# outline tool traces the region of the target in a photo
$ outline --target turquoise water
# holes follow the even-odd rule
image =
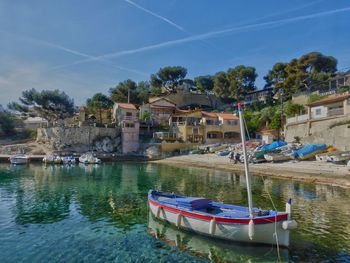
[[[150,217],[147,205],[147,191],[152,188],[188,195],[209,197],[218,201],[246,205],[246,189],[243,175],[213,170],[175,167],[153,164],[105,164],[98,166],[44,166],[40,165],[20,166],[0,165],[0,262],[206,262],[210,261],[221,262],[275,262],[279,256],[282,261],[307,262],[341,262],[350,261],[350,190],[330,186],[309,184],[254,176],[252,180],[254,206],[273,209],[268,193],[270,193],[277,209],[284,210],[284,204],[288,197],[293,197],[293,217],[299,222],[299,228],[292,232],[290,250],[282,249],[278,251],[270,246],[249,246],[214,240],[181,231],[176,228],[160,222]]]

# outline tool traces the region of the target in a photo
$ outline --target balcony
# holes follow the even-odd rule
[[[342,108],[337,108],[335,109],[329,109],[327,112],[327,116],[329,117],[341,115],[344,115],[344,109]]]
[[[178,137],[176,133],[172,132],[156,132],[153,134],[153,138],[161,140],[170,141],[174,141],[178,139]]]
[[[188,139],[187,137],[188,141],[190,141],[192,143],[204,142],[203,141],[203,136],[201,135],[194,134],[192,135],[188,135]]]
[[[132,121],[137,122],[138,120],[138,118],[133,116],[125,116],[121,119],[124,121]]]
[[[287,118],[287,124],[296,123],[305,121],[309,120],[309,118],[308,114],[303,114],[305,115],[294,116],[296,117]]]

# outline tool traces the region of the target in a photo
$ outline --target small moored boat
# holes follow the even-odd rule
[[[9,159],[12,165],[13,164],[27,164],[29,160],[29,157],[26,155],[22,154],[18,154],[18,155],[11,156]]]
[[[290,212],[291,200],[287,205],[287,212],[281,212],[271,211],[254,208],[253,211],[254,218],[250,219],[249,209],[245,207],[214,202],[209,199],[175,195],[175,194],[150,190],[148,195],[148,199],[150,210],[154,216],[161,220],[165,220],[172,224],[176,225],[177,227],[214,237],[233,241],[254,243],[277,244],[287,247],[289,246],[289,230],[296,227],[296,222],[290,219]],[[275,232],[277,233],[278,240],[276,239]]]
[[[101,159],[98,158],[94,156],[94,154],[90,152],[84,154],[79,157],[79,162],[85,164],[99,164],[101,163]]]

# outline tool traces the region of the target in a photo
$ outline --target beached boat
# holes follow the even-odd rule
[[[315,155],[315,157],[316,161],[321,162],[326,162],[331,160],[329,159],[331,155],[333,155],[338,153],[340,152],[329,152],[325,153],[320,153]]]
[[[244,160],[248,199],[248,207],[237,206],[235,205],[218,203],[206,198],[193,197],[177,195],[170,193],[150,190],[148,194],[148,201],[150,210],[158,219],[170,222],[180,228],[216,238],[226,239],[231,241],[268,244],[279,245],[289,247],[289,230],[295,228],[298,224],[293,220],[291,220],[291,199],[286,204],[286,212],[281,212],[258,209],[253,207],[251,187],[245,143],[245,134],[241,106],[239,105],[239,114]]]
[[[330,162],[337,163],[346,163],[349,159],[350,161],[350,151],[341,151],[339,152],[330,154],[328,159]]]
[[[310,144],[306,145],[300,149],[294,152],[292,155],[300,160],[305,160],[309,159],[314,158],[317,154],[322,153],[326,151],[327,147],[325,144]]]
[[[270,154],[265,154],[264,157],[267,161],[276,162],[280,162],[292,160],[294,158],[290,155],[292,154],[284,153],[272,153]]]
[[[9,159],[10,163],[13,164],[27,164],[29,161],[29,157],[26,155],[22,154],[18,154],[18,155],[11,156]]]
[[[79,157],[79,162],[85,164],[99,164],[101,163],[101,159],[100,159],[96,157],[95,157],[93,153],[89,153],[89,152],[84,154]]]
[[[219,156],[226,156],[230,154],[231,152],[231,150],[224,150],[217,152],[216,155]]]

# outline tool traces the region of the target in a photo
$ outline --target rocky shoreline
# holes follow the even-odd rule
[[[285,179],[305,182],[310,183],[324,184],[329,185],[350,188],[350,170],[344,165],[338,165],[331,163],[327,163],[312,161],[304,161],[300,162],[296,161],[289,161],[291,162],[277,163],[267,163],[253,164],[249,166],[250,172],[255,175],[268,176],[280,179]],[[194,167],[214,169],[238,172],[243,172],[244,168],[243,164],[234,164],[227,158],[218,156],[214,154],[206,154],[200,155],[194,154],[196,155],[191,155],[171,157],[165,159],[153,161],[155,163],[161,163],[159,164],[190,166]]]

